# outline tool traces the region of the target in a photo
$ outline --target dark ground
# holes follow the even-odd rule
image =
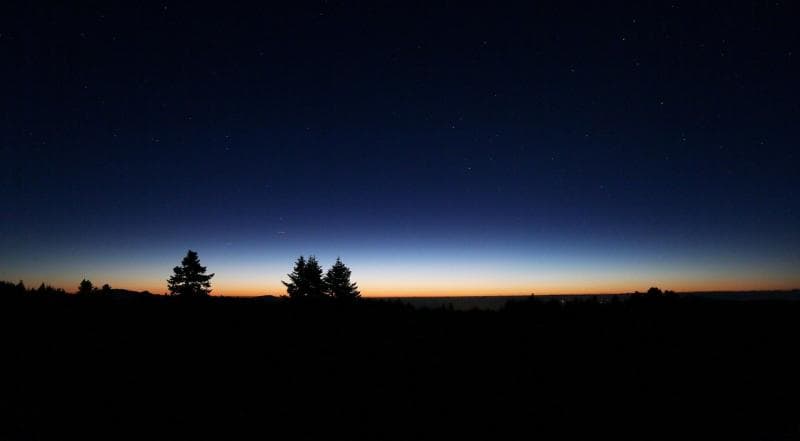
[[[127,439],[451,439],[469,435],[489,439],[800,439],[800,364],[797,360],[800,302],[786,300],[740,301],[671,296],[641,297],[604,303],[583,299],[565,303],[537,300],[520,302],[500,311],[449,311],[445,309],[416,309],[396,303],[369,301],[354,305],[301,305],[266,299],[202,299],[198,301],[159,297],[112,298],[25,294],[0,297],[1,336],[3,368],[0,398],[0,440]]]

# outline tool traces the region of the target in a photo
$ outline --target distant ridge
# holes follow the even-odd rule
[[[593,298],[601,300],[609,300],[614,297],[624,298],[642,293],[625,293],[611,294],[605,293],[603,294],[554,294],[508,295],[494,296],[490,295],[478,296],[443,296],[421,297],[404,297],[394,296],[369,298],[401,302],[420,308],[451,308],[455,310],[469,310],[473,309],[486,310],[497,310],[503,308],[508,302],[521,301],[532,298],[546,300],[578,301]],[[764,301],[771,300],[800,301],[800,289],[781,291],[774,290],[762,291],[716,291],[682,292],[676,294],[682,297],[695,297],[719,300],[738,301]]]
[[[795,290],[779,291],[774,290],[770,291],[710,291],[698,292],[678,293],[682,296],[692,296],[708,298],[743,301],[778,300],[789,300],[796,301],[800,300],[800,289],[793,289]]]
[[[148,291],[136,291],[124,289],[118,289],[112,288],[109,292],[100,294],[99,295],[107,296],[112,298],[119,299],[126,299],[139,298],[143,296],[152,296],[156,295]]]

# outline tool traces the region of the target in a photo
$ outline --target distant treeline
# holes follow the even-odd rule
[[[248,298],[222,297],[211,297],[207,295],[178,294],[157,296],[147,291],[141,292],[111,288],[107,283],[98,288],[86,279],[81,281],[76,292],[72,294],[60,288],[55,288],[43,283],[38,287],[26,287],[23,281],[15,283],[0,280],[0,297],[7,299],[30,297],[46,298],[123,299],[156,300],[206,299],[221,303],[279,303],[284,302],[303,304],[324,304],[330,302],[352,304],[367,302],[375,304],[393,305],[402,309],[436,309],[446,311],[487,309],[505,311],[519,311],[540,307],[536,305],[564,306],[575,305],[618,305],[632,303],[664,304],[704,299],[709,297],[694,296],[686,297],[669,290],[663,291],[655,286],[646,291],[623,295],[537,296],[525,296],[509,297],[500,305],[485,309],[477,302],[468,302],[473,306],[455,308],[453,303],[444,301],[424,302],[414,302],[420,299],[386,298],[362,298],[355,289],[355,283],[330,283],[331,276],[321,277],[321,270],[313,257],[306,259],[300,257],[296,265],[295,270],[290,276],[290,282],[283,282],[287,287],[288,295],[279,297],[267,296]],[[338,259],[332,270],[333,275],[340,277],[339,280],[348,280],[346,267]],[[346,287],[338,292],[333,289]]]
[[[65,290],[61,288],[57,288],[41,283],[38,288],[27,288],[22,280],[15,284],[7,281],[0,281],[0,294],[5,296],[16,295],[36,294],[45,295],[65,295],[67,294]]]
[[[307,259],[302,255],[295,261],[293,272],[288,275],[290,282],[282,281],[286,288],[288,297],[295,300],[318,301],[329,299],[346,302],[360,298],[360,293],[356,283],[351,281],[351,271],[338,257],[329,270],[325,273],[314,255]],[[200,264],[198,253],[192,250],[188,250],[180,265],[173,268],[173,274],[166,280],[170,295],[188,297],[205,297],[211,294],[211,280],[215,274],[207,274],[207,268]],[[22,294],[35,292],[39,294],[66,294],[65,290],[43,284],[37,289],[28,289],[21,280],[18,284],[4,281],[0,292]],[[108,295],[115,291],[108,283],[99,288],[89,280],[84,278],[79,284],[75,293],[79,295]],[[145,290],[142,294],[151,294]],[[131,291],[121,290],[127,293]]]
[[[292,272],[288,274],[289,281],[281,281],[286,288],[286,297],[292,301],[319,302],[333,301],[349,303],[362,299],[357,284],[351,281],[351,271],[339,257],[328,270],[324,271],[314,255],[305,258],[302,254],[296,259]],[[198,253],[192,250],[188,250],[180,265],[173,268],[173,274],[166,280],[170,296],[189,298],[199,298],[208,297],[211,292],[211,280],[215,274],[207,274],[207,268],[200,264]],[[532,294],[527,300],[517,299],[512,303],[519,307],[524,307],[526,303],[558,302],[565,303],[569,297],[569,303],[619,303],[631,298],[639,301],[644,298],[677,299],[679,295],[671,290],[662,291],[659,287],[652,287],[644,292],[636,291],[625,296],[612,295],[604,296],[536,296]],[[23,281],[15,283],[0,280],[0,294],[7,296],[33,294],[54,296],[67,294],[66,290],[41,283],[38,287],[26,287]],[[98,288],[89,280],[84,278],[78,285],[75,294],[82,296],[111,296],[152,295],[149,291],[137,292],[124,289],[114,289],[107,283]],[[444,304],[443,309],[452,309],[452,305]],[[728,297],[736,294],[727,292]],[[723,297],[727,293],[717,293]]]

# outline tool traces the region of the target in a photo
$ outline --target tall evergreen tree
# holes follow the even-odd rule
[[[298,298],[302,298],[307,291],[305,284],[304,276],[306,262],[304,256],[301,255],[296,261],[293,272],[288,274],[290,282],[281,281],[286,287],[288,296],[293,299]]]
[[[201,265],[196,251],[188,250],[187,254],[183,259],[180,266],[173,267],[174,274],[168,278],[168,289],[172,295],[178,295],[188,297],[199,297],[208,296],[212,290],[210,288],[210,280],[215,274],[206,274],[207,268]]]
[[[325,286],[323,280],[323,270],[314,256],[313,255],[308,258],[305,266],[304,277],[307,282],[308,292],[308,297],[316,299],[325,297]]]
[[[350,282],[351,270],[337,257],[335,264],[328,270],[324,278],[325,288],[328,295],[338,300],[348,301],[361,297],[356,283]]]
[[[292,273],[288,274],[290,282],[281,282],[286,286],[289,297],[295,299],[317,299],[325,297],[324,283],[322,279],[323,271],[315,257],[312,255],[306,260],[302,255],[297,259]]]

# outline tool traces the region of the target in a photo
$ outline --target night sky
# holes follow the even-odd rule
[[[214,273],[214,294],[278,294],[296,256],[315,254],[326,268],[340,255],[365,295],[518,294],[634,291],[654,286],[677,290],[800,288],[800,135],[800,36],[797,6],[784,2],[671,2],[585,4],[522,2],[516,6],[454,2],[295,3],[287,10],[265,2],[260,8],[166,2],[124,6],[4,2],[0,8],[0,199],[0,279],[35,285],[43,282],[74,291],[82,277],[114,287],[166,292],[166,277],[190,247]]]

